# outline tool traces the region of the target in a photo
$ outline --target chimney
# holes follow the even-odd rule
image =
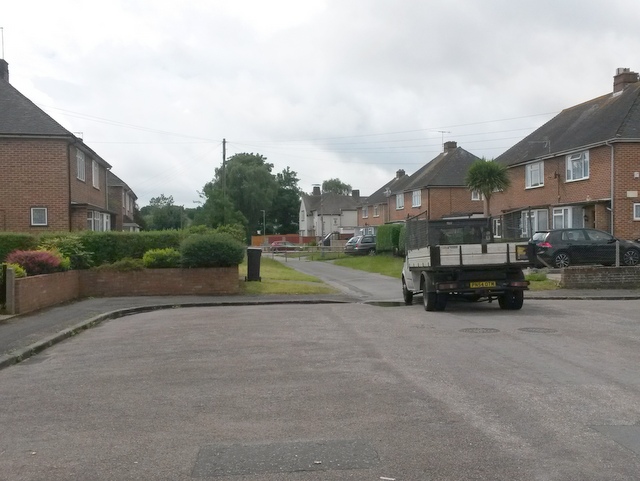
[[[321,195],[320,186],[314,186],[312,195],[316,196],[320,196]]]
[[[405,175],[405,171],[403,169],[399,169],[396,173],[396,178],[398,179],[404,176]]]
[[[359,190],[352,190],[352,197],[357,200],[360,198],[360,194]]]
[[[615,93],[623,91],[628,85],[633,84],[639,81],[638,73],[634,72],[631,72],[629,68],[616,68],[616,74],[614,77],[614,81],[613,92]]]
[[[5,59],[0,59],[0,78],[5,81],[9,82],[9,78],[8,61],[7,63]]]
[[[453,150],[457,148],[457,142],[453,141],[449,141],[444,143],[444,152],[449,152],[447,151]]]

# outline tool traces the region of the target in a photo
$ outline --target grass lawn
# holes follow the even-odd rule
[[[278,261],[262,256],[260,264],[260,273],[261,281],[253,281],[249,282],[244,280],[247,275],[247,263],[246,259],[239,267],[239,273],[241,277],[241,293],[246,294],[335,294],[339,292],[325,284],[318,278],[301,273],[285,265]]]

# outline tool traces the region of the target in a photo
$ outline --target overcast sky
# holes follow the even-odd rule
[[[495,158],[563,109],[610,92],[616,67],[640,68],[640,6],[630,0],[227,0],[111,0],[104,2],[62,0],[4,1],[0,6],[0,25],[3,29],[3,58],[9,63],[10,83],[71,132],[78,133],[138,195],[140,208],[158,194],[172,195],[176,204],[193,207],[199,192],[222,162],[222,138],[227,139],[227,156],[243,152],[260,153],[274,164],[274,174],[288,167],[298,173],[301,189],[310,193],[312,186],[335,176],[368,196],[403,169],[410,174],[442,152],[442,141],[453,141],[478,157]]]

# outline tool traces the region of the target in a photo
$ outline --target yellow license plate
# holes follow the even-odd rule
[[[487,288],[496,287],[496,282],[494,281],[481,281],[479,282],[470,282],[470,288]]]

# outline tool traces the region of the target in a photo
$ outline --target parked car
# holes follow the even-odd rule
[[[572,265],[588,265],[593,264],[614,265],[616,261],[616,250],[617,240],[619,243],[619,260],[621,265],[630,266],[637,266],[640,262],[640,245],[630,241],[619,239],[606,232],[594,229],[580,228],[566,228],[540,231],[536,232],[529,242],[534,245],[536,255],[551,267],[562,268]]]
[[[363,235],[361,236],[356,236],[349,239],[345,245],[344,250],[345,254],[353,254],[355,255],[360,254],[364,255],[369,254],[371,255],[376,253],[376,236],[370,235]]]
[[[270,247],[272,252],[276,252],[295,251],[302,250],[302,247],[287,241],[276,241],[272,243]]]

